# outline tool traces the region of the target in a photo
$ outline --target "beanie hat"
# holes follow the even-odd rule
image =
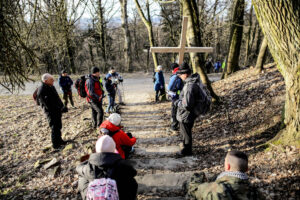
[[[106,135],[102,136],[97,140],[96,145],[96,152],[98,153],[105,152],[109,152],[114,153],[116,148],[116,145],[114,141],[110,136]]]
[[[162,65],[158,65],[160,66],[157,66],[157,70],[162,70]]]
[[[191,74],[192,72],[192,71],[187,63],[183,62],[185,63],[182,63],[179,67],[178,72],[177,70],[176,74]]]
[[[173,71],[174,69],[179,67],[180,66],[176,63],[172,63],[170,66]]]
[[[121,122],[121,116],[119,114],[115,113],[111,114],[108,118],[109,121],[116,126],[119,126]]]
[[[100,70],[98,67],[93,67],[91,70],[92,75],[93,74],[101,71]]]

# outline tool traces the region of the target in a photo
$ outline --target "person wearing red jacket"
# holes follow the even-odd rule
[[[101,86],[100,79],[100,71],[98,67],[93,67],[91,71],[92,71],[92,74],[90,74],[85,83],[85,88],[87,95],[87,100],[91,107],[92,111],[92,117],[93,127],[96,128],[100,126],[103,121],[103,117],[104,113],[102,106],[102,101],[104,96],[104,92]]]
[[[136,142],[136,138],[131,135],[130,133],[126,134],[121,128],[120,125],[121,121],[121,117],[118,113],[114,113],[110,115],[108,119],[103,122],[100,127],[100,131],[105,134],[109,135],[112,137],[116,144],[116,148],[118,152],[123,159],[127,159],[129,155],[129,153],[133,151],[133,146]]]

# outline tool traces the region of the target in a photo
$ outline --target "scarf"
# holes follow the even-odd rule
[[[225,176],[235,177],[240,179],[243,180],[247,180],[248,178],[247,174],[242,172],[236,171],[235,172],[231,171],[225,171],[227,172],[223,172],[216,178],[219,179]]]

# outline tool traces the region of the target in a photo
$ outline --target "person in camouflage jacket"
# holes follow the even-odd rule
[[[229,151],[225,159],[225,171],[220,174],[214,182],[208,183],[202,183],[206,181],[206,178],[204,173],[199,174],[195,173],[192,177],[188,185],[186,199],[195,200],[258,200],[265,199],[263,195],[252,186],[251,186],[247,176],[246,172],[248,168],[248,159],[246,154],[242,152],[233,150],[235,151]]]

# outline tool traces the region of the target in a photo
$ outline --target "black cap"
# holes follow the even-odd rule
[[[67,73],[67,69],[66,71],[65,69],[61,71],[61,74]]]
[[[192,71],[187,63],[183,62],[185,63],[182,63],[179,67],[178,72],[177,70],[176,74],[191,74],[192,72]]]
[[[180,66],[176,63],[172,63],[170,66],[172,69],[173,71],[176,67],[177,68]]]
[[[93,74],[101,71],[100,70],[98,67],[93,67],[91,70],[92,75]]]

